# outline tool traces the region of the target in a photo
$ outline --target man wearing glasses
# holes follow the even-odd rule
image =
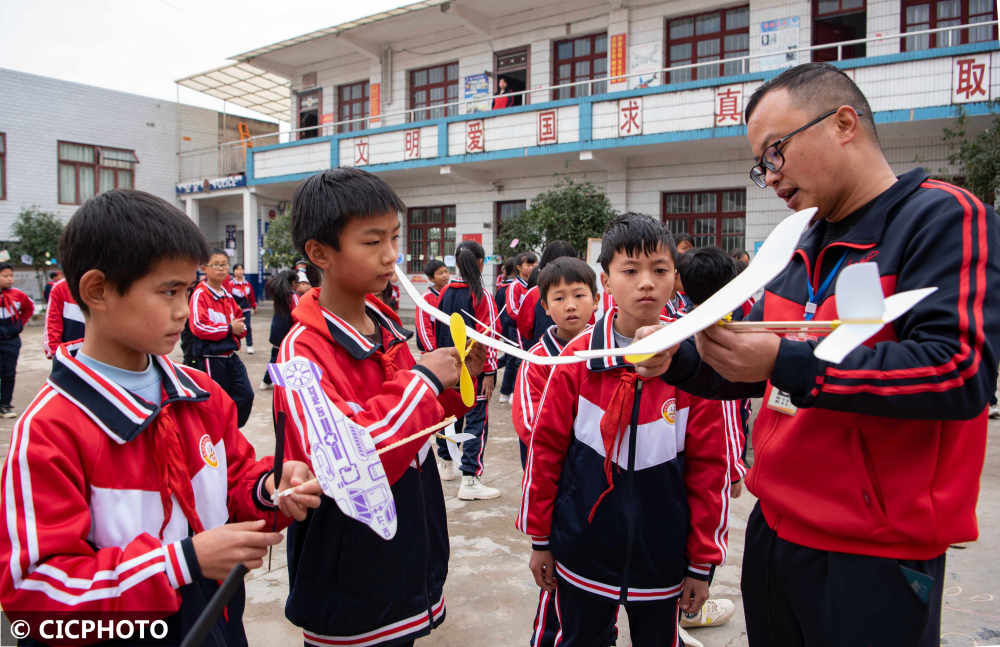
[[[966,190],[929,178],[921,168],[896,176],[881,151],[869,103],[851,79],[832,65],[813,63],[791,68],[756,90],[745,108],[748,136],[755,159],[749,175],[757,187],[769,188],[793,210],[814,206],[820,208],[788,267],[768,285],[749,320],[835,319],[834,289],[836,273],[850,263],[877,261],[885,294],[936,285],[936,292],[835,366],[814,357],[815,340],[760,333],[738,334],[715,326],[660,356],[658,367],[639,370],[647,376],[665,370],[664,379],[698,395],[722,399],[765,398],[753,432],[755,459],[746,484],[759,500],[748,521],[742,576],[743,597],[750,646],[938,645],[945,556],[948,545],[977,539],[976,503],[987,437],[987,405],[996,388],[1000,300],[985,298],[987,288],[1000,284],[999,229],[995,212]]]

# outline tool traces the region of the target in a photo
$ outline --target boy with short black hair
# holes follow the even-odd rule
[[[436,307],[441,291],[450,279],[450,272],[445,264],[437,259],[431,259],[425,266],[423,271],[430,283],[428,290],[423,296],[426,302]],[[433,321],[423,310],[417,308],[415,315],[415,326],[417,334],[417,346],[423,353],[432,350],[436,347],[434,337],[435,335]]]
[[[416,364],[405,342],[412,333],[403,329],[398,316],[370,294],[381,289],[392,275],[398,254],[401,202],[384,180],[360,169],[330,169],[306,179],[294,193],[291,234],[295,244],[323,274],[321,286],[304,295],[294,313],[297,321],[281,345],[279,362],[303,356],[321,367],[321,383],[327,396],[351,421],[367,430],[378,449],[441,421],[447,414],[464,415],[465,409],[455,388],[459,376],[457,354],[452,347],[425,352]],[[384,541],[363,524],[345,515],[329,497],[306,520],[293,524],[288,533],[289,595],[285,608],[286,616],[303,631],[306,644],[323,646],[333,644],[402,645],[428,633],[444,619],[443,589],[449,553],[444,500],[429,437],[423,436],[380,455],[392,491],[398,524],[394,538]],[[286,456],[309,460],[308,420],[298,395],[276,385],[274,392],[274,411],[287,413],[290,421],[286,442]],[[471,353],[471,372],[477,373],[485,355],[478,344]]]
[[[67,343],[56,349],[51,376],[15,426],[3,475],[0,503],[8,512],[0,519],[1,605],[10,618],[78,614],[88,619],[119,613],[166,619],[169,634],[161,644],[178,645],[228,572],[240,562],[254,569],[281,534],[263,531],[288,524],[287,513],[304,519],[306,508],[319,505],[319,486],[305,484],[276,508],[269,500],[274,489],[271,458],[258,459],[236,426],[236,411],[230,399],[204,373],[175,364],[165,356],[173,350],[188,313],[185,292],[208,253],[202,235],[186,215],[155,196],[138,191],[111,190],[87,201],[69,221],[60,240],[60,255],[73,296],[87,317],[86,335],[78,351]],[[242,621],[244,596],[240,589],[212,630],[220,645],[246,646]],[[305,463],[285,462],[279,486],[287,488],[312,478]]]
[[[15,418],[17,415],[12,406],[12,402],[16,373],[16,368],[21,344],[20,335],[24,326],[30,319],[34,311],[34,304],[26,294],[13,286],[14,278],[13,266],[9,263],[0,263],[0,415],[4,418]]]
[[[191,352],[195,366],[203,370],[218,383],[236,404],[238,415],[238,426],[242,428],[248,419],[253,405],[254,393],[245,366],[237,353],[240,347],[240,340],[246,335],[246,325],[242,309],[223,285],[229,275],[229,257],[223,249],[211,249],[207,263],[203,265],[204,279],[195,288],[190,297],[190,313],[189,328],[194,337]]]
[[[620,604],[628,611],[632,643],[638,647],[676,645],[677,611],[696,613],[708,595],[708,583],[713,567],[724,563],[726,555],[729,466],[721,406],[668,386],[661,380],[640,378],[624,358],[608,356],[553,368],[534,422],[517,527],[532,537],[531,569],[538,584],[556,595],[562,645],[601,647]],[[675,250],[672,238],[661,223],[644,215],[632,214],[616,218],[604,235],[600,257],[603,287],[615,297],[616,307],[564,348],[563,355],[584,349],[599,350],[628,345],[639,327],[658,323],[673,282]]]

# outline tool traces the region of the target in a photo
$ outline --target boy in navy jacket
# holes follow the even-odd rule
[[[555,595],[562,635],[559,645],[602,647],[620,604],[628,611],[632,643],[638,647],[675,645],[678,611],[697,614],[708,595],[708,583],[714,567],[725,563],[731,456],[720,403],[699,399],[656,379],[644,380],[621,358],[608,357],[553,368],[534,423],[517,526],[532,538],[531,570],[538,584]],[[601,349],[626,346],[638,328],[658,322],[674,281],[674,244],[664,225],[646,216],[632,213],[616,219],[603,236],[601,258],[603,287],[614,295],[617,306],[565,347],[563,355],[582,349]]]
[[[13,287],[14,277],[12,264],[4,263],[0,265],[0,417],[13,418],[17,416],[12,407],[12,401],[16,372],[16,367],[21,345],[20,335],[24,326],[30,319],[34,311],[34,305],[30,298],[22,291]]]
[[[318,485],[304,485],[278,508],[269,501],[275,486],[271,458],[259,459],[237,428],[234,405],[206,374],[174,363],[165,356],[173,350],[188,313],[185,291],[208,253],[201,233],[184,214],[157,197],[138,191],[112,190],[86,201],[68,223],[61,238],[59,254],[74,298],[87,316],[86,336],[78,350],[65,343],[56,350],[51,376],[15,426],[3,472],[0,504],[9,512],[0,519],[0,602],[10,618],[68,617],[101,618],[117,612],[166,623],[167,636],[156,644],[178,645],[231,568],[241,562],[250,568],[259,567],[268,547],[280,541],[280,535],[264,528],[280,528],[319,504]],[[211,631],[218,645],[246,646],[242,621],[244,596],[241,588]],[[289,487],[312,478],[304,462],[285,461],[280,487]],[[32,625],[33,634],[22,644],[34,644],[41,627]],[[92,634],[84,643],[103,638]]]

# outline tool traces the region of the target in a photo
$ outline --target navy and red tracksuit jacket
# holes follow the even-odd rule
[[[254,310],[258,307],[254,289],[250,282],[245,279],[241,281],[234,278],[229,278],[223,285],[224,289],[229,292],[243,312]]]
[[[417,308],[414,321],[415,325],[417,338],[416,342],[419,350],[423,352],[433,351],[436,347],[434,327],[434,321],[429,315],[419,308]],[[440,293],[432,284],[422,298],[432,306],[437,307]]]
[[[517,327],[519,335],[525,348],[531,348],[540,340],[548,328],[555,323],[546,312],[540,297],[540,288],[536,285],[527,290],[522,300],[520,308],[516,318]]]
[[[441,290],[438,300],[438,308],[446,314],[460,313],[468,327],[472,327],[480,333],[493,336],[497,333],[497,309],[492,297],[488,292],[484,291],[479,299],[474,296],[468,284],[461,280],[452,280]],[[437,348],[454,347],[451,335],[450,326],[434,320],[435,342]],[[487,355],[481,375],[488,375],[497,373],[497,351],[491,347],[487,349]]]
[[[238,335],[233,332],[231,323],[235,319],[243,321],[242,309],[224,287],[217,291],[202,280],[194,289],[189,300],[189,327],[195,338],[191,354],[196,357],[213,356],[228,356],[240,349],[240,340],[245,334]]]
[[[606,357],[552,368],[533,426],[517,527],[532,538],[533,548],[552,550],[557,571],[565,582],[596,595],[623,603],[665,599],[678,595],[685,576],[708,580],[713,567],[726,562],[731,449],[727,445],[730,437],[720,403],[693,396],[658,379],[641,379],[623,358]],[[614,310],[564,347],[564,356],[583,349],[614,348],[613,322]]]
[[[518,371],[511,400],[513,424],[519,439],[526,446],[530,446],[531,432],[545,387],[553,366],[522,361]],[[552,357],[560,355],[565,345],[556,335],[557,327],[553,325],[547,329],[538,342],[530,348],[529,353],[543,357]]]
[[[162,399],[154,403],[143,400],[77,361],[70,343],[57,348],[50,377],[16,423],[3,473],[0,499],[6,512],[0,520],[0,604],[11,619],[25,613],[34,620],[66,613],[105,618],[114,613],[136,613],[146,618],[165,618],[170,632],[164,644],[179,644],[220,584],[202,576],[190,536],[226,523],[262,519],[280,529],[290,522],[267,499],[262,485],[272,465],[272,458],[257,460],[252,446],[237,429],[235,404],[205,373],[177,365],[165,357],[150,357],[162,381]],[[211,633],[217,645],[247,645],[241,618],[245,599],[241,588]]]
[[[934,285],[939,289],[834,366],[813,356],[816,341],[782,340],[769,383],[729,384],[700,361],[692,341],[683,343],[664,379],[696,393],[719,398],[766,396],[753,431],[755,459],[746,483],[758,499],[768,525],[783,539],[815,549],[901,559],[927,560],[942,554],[950,544],[977,539],[976,505],[987,439],[987,405],[996,388],[1000,301],[986,296],[1000,284],[1000,229],[995,212],[966,190],[929,178],[921,168],[900,176],[896,183],[859,211],[859,220],[841,237],[822,246],[825,223],[816,223],[804,234],[790,263],[767,287],[750,315],[751,320],[802,320],[810,283],[815,291],[843,256],[844,264],[877,261],[885,295]],[[774,388],[787,392],[799,410],[792,417],[766,407]],[[837,318],[833,286],[814,314],[817,321]]]
[[[51,359],[57,348],[64,342],[80,340],[84,337],[85,323],[83,312],[73,298],[65,278],[55,283],[50,293],[47,305],[43,336],[43,347],[46,357]]]
[[[24,326],[30,319],[34,312],[34,303],[25,293],[15,287],[0,291],[0,341],[13,339],[19,336]]]
[[[428,633],[444,619],[443,587],[447,571],[449,552],[445,505],[430,436],[425,436],[380,455],[392,491],[397,513],[397,534],[386,542],[365,525],[343,514],[333,499],[326,497],[304,522],[293,522],[288,532],[289,593],[284,612],[292,623],[303,628],[305,643],[317,645],[373,645],[410,640]],[[322,372],[321,384],[327,396],[349,419],[368,430],[377,449],[417,433],[450,415],[463,416],[467,411],[456,388],[443,390],[435,375],[415,363],[406,342],[411,333],[403,329],[397,314],[371,294],[366,299],[366,315],[379,326],[380,343],[378,347],[347,322],[318,304],[319,287],[303,295],[293,314],[296,323],[280,345],[279,362],[302,356],[318,365]],[[274,411],[288,413],[285,457],[310,462],[307,417],[296,394],[276,385],[274,389]]]
[[[506,287],[505,299],[506,311],[511,320],[517,323],[523,300],[529,289],[527,281],[517,276]],[[529,347],[521,342],[522,349]]]

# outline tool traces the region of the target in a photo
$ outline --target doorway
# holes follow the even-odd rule
[[[529,48],[525,46],[495,53],[494,72],[496,82],[495,95],[501,78],[505,79],[508,94],[522,92],[528,88],[528,82]],[[517,106],[530,103],[528,95],[519,95],[511,98],[510,106]]]
[[[303,92],[298,95],[298,128],[312,128],[307,130],[300,130],[298,133],[298,139],[306,139],[319,136],[319,127],[322,100],[320,88],[307,92]]]

